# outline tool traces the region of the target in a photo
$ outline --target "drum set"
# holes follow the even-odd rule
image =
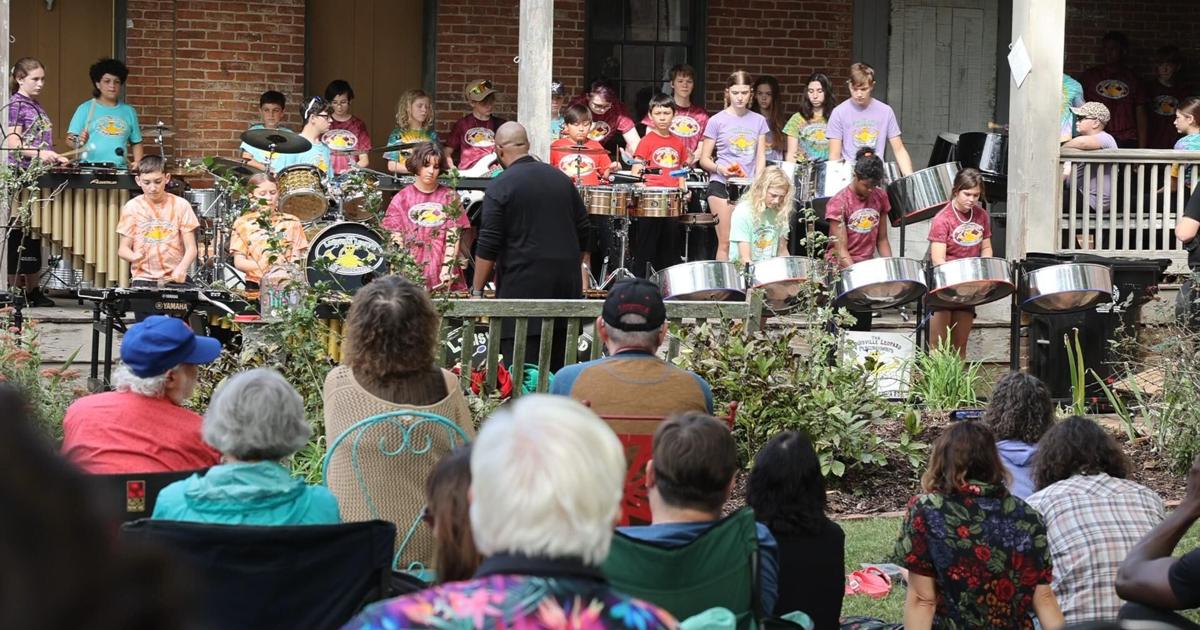
[[[297,164],[279,170],[275,178],[278,188],[278,210],[293,216],[303,224],[310,243],[306,274],[308,283],[327,282],[335,289],[351,294],[377,274],[384,263],[384,238],[365,223],[371,218],[383,181],[391,178],[387,174],[355,166],[340,175],[327,175],[313,165]],[[197,235],[199,254],[191,275],[195,281],[205,285],[219,283],[236,290],[247,290],[245,276],[234,267],[229,249],[233,221],[250,208],[247,201],[234,201],[222,188],[189,188],[185,181],[179,194],[191,204],[200,223]],[[274,154],[295,154],[311,150],[312,142],[300,135],[286,130],[255,128],[242,133],[241,139],[248,145],[266,152],[268,170]],[[244,180],[262,171],[242,162],[218,157],[206,159],[205,168],[177,165],[171,172],[179,178],[209,174],[223,180]],[[334,152],[349,153],[354,146],[341,135],[328,135],[321,140]],[[397,145],[372,149],[381,151],[402,150],[410,145]]]

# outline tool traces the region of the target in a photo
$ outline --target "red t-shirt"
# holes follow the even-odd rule
[[[1140,78],[1129,67],[1118,67],[1098,66],[1087,71],[1081,81],[1084,88],[1084,100],[1102,102],[1109,109],[1111,120],[1105,127],[1105,131],[1118,140],[1137,140],[1137,128],[1135,112],[1136,106],[1145,104],[1145,92]]]
[[[595,152],[581,153],[575,150],[577,146],[574,140],[567,138],[561,138],[551,143],[551,164],[566,174],[574,181],[585,186],[601,185],[599,177],[604,174],[611,164],[611,160],[600,144],[594,140],[587,140],[583,146]]]
[[[680,108],[677,104],[674,117],[669,129],[671,134],[682,140],[689,153],[694,153],[703,139],[703,132],[709,117],[708,113],[705,108],[694,103],[686,108]],[[650,128],[654,126],[648,114],[641,123],[647,127],[647,137],[651,134]]]
[[[968,216],[954,210],[950,201],[933,218],[927,240],[932,243],[944,243],[946,247],[946,261],[981,256],[982,244],[985,239],[991,238],[990,218],[986,210],[979,206],[974,206]]]
[[[646,161],[646,166],[650,168],[661,168],[661,174],[646,174],[646,185],[658,187],[679,187],[682,177],[673,177],[668,172],[686,167],[688,153],[684,142],[674,135],[660,136],[656,131],[648,131],[646,137],[642,139],[638,145],[635,156]]]
[[[332,120],[330,130],[322,134],[322,141],[331,149],[331,165],[336,176],[350,170],[352,163],[356,163],[359,155],[366,152],[372,148],[371,141],[368,130],[364,122],[355,115],[346,121]],[[343,151],[353,150],[352,154]]]
[[[126,391],[118,391],[90,395],[77,400],[67,409],[64,419],[63,455],[87,474],[116,474],[182,471],[209,467],[220,463],[220,454],[202,441],[201,434],[201,416],[164,398],[152,398]]]
[[[493,153],[495,144],[495,131],[506,121],[495,116],[491,116],[488,120],[481,120],[475,117],[473,113],[468,113],[455,124],[446,140],[446,146],[451,149],[455,165],[461,170],[469,168],[486,155]]]
[[[874,257],[878,233],[882,219],[890,212],[890,203],[886,193],[880,188],[873,188],[866,199],[862,199],[848,186],[829,199],[826,208],[826,219],[830,221],[840,221],[846,226],[847,251],[855,263]],[[831,242],[826,248],[826,259],[837,262],[836,248]]]

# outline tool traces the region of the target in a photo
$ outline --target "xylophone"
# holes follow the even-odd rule
[[[82,269],[86,280],[95,287],[129,286],[129,264],[118,257],[119,238],[116,231],[121,209],[130,197],[130,191],[138,189],[135,179],[127,170],[97,167],[62,167],[52,169],[38,180],[39,190],[22,192],[20,200],[22,204],[32,201],[30,224],[32,234],[45,240],[52,255],[62,255],[76,269]]]
[[[248,310],[250,305],[240,296],[225,290],[169,286],[163,289],[135,288],[80,289],[77,294],[79,298],[93,303],[91,351],[89,386],[94,390],[107,388],[111,381],[113,338],[113,330],[125,332],[126,328],[123,317],[129,311],[173,316],[188,320],[195,329],[219,338],[228,345],[233,339],[232,317]],[[100,344],[101,335],[105,337],[103,381],[99,380]],[[222,330],[229,331],[223,334],[213,334]]]

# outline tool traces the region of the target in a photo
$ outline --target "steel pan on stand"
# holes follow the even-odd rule
[[[837,286],[835,305],[859,312],[890,308],[908,303],[924,296],[927,290],[926,272],[920,261],[907,258],[889,257],[871,259],[858,262],[842,270]]]
[[[763,290],[764,296],[764,304],[774,312],[781,313],[792,310],[798,306],[804,285],[815,282],[823,287],[826,282],[821,269],[821,262],[812,258],[796,256],[781,256],[754,263],[751,268],[751,288]]]
[[[745,283],[735,264],[727,261],[696,261],[672,266],[654,273],[651,280],[661,287],[663,299],[701,301],[737,301],[745,298]]]
[[[1028,312],[1042,314],[1056,314],[1069,313],[1089,309],[1112,298],[1112,270],[1107,266],[1091,263],[1065,263],[1046,267],[1025,273],[1022,278],[1021,308]]]
[[[974,307],[999,300],[1012,294],[1016,288],[1013,282],[1013,272],[1011,264],[1005,259],[990,257],[974,257],[948,261],[929,269],[929,291],[927,305],[931,307]]]

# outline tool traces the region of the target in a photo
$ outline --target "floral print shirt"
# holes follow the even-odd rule
[[[1038,513],[1022,500],[1009,494],[1002,485],[991,485],[970,481],[958,491],[948,495],[937,493],[919,495],[910,501],[904,523],[895,547],[896,561],[915,573],[932,577],[936,582],[937,597],[933,628],[1032,628],[1032,599],[1036,585],[1051,583],[1052,565],[1045,527]]]
[[[618,593],[609,587],[599,570],[572,560],[554,560],[498,555],[486,560],[472,580],[445,584],[406,596],[372,604],[345,626],[343,630],[393,630],[403,628],[467,628],[497,630],[525,630],[568,628],[572,630],[669,630],[677,627],[677,622],[669,613],[649,603]]]

